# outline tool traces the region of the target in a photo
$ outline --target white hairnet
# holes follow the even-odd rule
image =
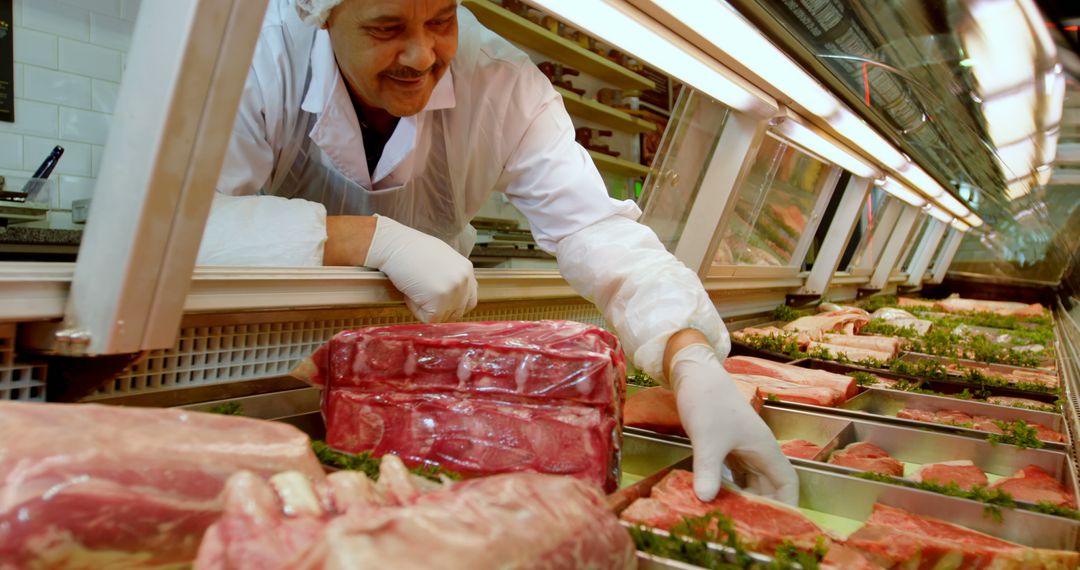
[[[312,26],[321,27],[326,21],[332,9],[342,2],[342,0],[294,0],[298,12],[303,22]]]

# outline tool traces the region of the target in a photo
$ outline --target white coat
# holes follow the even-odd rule
[[[661,377],[663,347],[671,334],[686,327],[701,329],[724,357],[728,350],[727,333],[695,274],[667,253],[651,230],[632,221],[641,214],[634,202],[611,200],[589,154],[574,141],[574,128],[557,92],[524,53],[480,25],[467,9],[459,8],[459,51],[422,112],[400,120],[371,176],[366,160],[359,123],[330,45],[328,32],[301,23],[290,0],[271,0],[241,102],[199,256],[201,265],[321,265],[327,215],[383,215],[441,239],[467,256],[476,236],[468,224],[493,192],[502,192],[526,217],[539,247],[558,256],[561,271],[575,289],[598,304],[619,333],[634,361],[653,376]]]

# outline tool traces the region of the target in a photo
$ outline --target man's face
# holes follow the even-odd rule
[[[382,109],[397,117],[415,115],[425,107],[438,81],[446,71],[457,50],[456,0],[346,0],[333,9],[327,22],[331,42],[338,65],[353,96],[367,106]]]

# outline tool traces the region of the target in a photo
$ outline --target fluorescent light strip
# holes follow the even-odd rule
[[[938,205],[946,211],[959,218],[964,218],[972,213],[969,209],[965,207],[962,203],[950,194],[946,193],[935,199]]]
[[[927,210],[928,215],[944,223],[949,224],[954,218],[937,207],[933,205],[929,205],[929,207]]]
[[[826,120],[842,136],[887,167],[899,171],[908,163],[907,159],[888,142],[859,118],[846,109],[842,109]]]
[[[965,233],[971,229],[965,222],[959,219],[954,219],[950,224],[953,228],[960,232]]]
[[[936,198],[946,193],[945,189],[922,169],[914,163],[910,163],[901,168],[899,174],[907,180],[911,185],[920,190],[924,194],[932,198]]]
[[[852,173],[863,178],[876,178],[881,174],[873,167],[841,147],[814,132],[808,128],[792,120],[784,118],[775,129],[780,134],[810,151]]]
[[[708,2],[701,0],[640,0],[663,11],[690,29],[730,59],[738,62],[810,113],[824,119],[839,110],[838,100],[782,51],[775,46],[756,28],[725,2]],[[589,4],[597,0],[574,0],[579,4]],[[641,53],[650,53],[642,50],[635,50]]]
[[[927,201],[914,191],[908,188],[893,178],[887,177],[878,184],[885,192],[915,207],[920,208],[927,204]]]
[[[712,58],[670,31],[659,26],[646,26],[637,18],[623,11],[636,9],[625,5],[615,6],[605,0],[535,0],[535,4],[625,52],[643,56],[645,60],[698,90],[734,109],[760,116],[773,113],[777,108],[775,102],[750,91],[727,77],[728,70],[721,68]]]

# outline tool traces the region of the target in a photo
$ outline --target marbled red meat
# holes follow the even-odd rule
[[[991,485],[991,489],[998,489],[1012,495],[1014,499],[1031,503],[1048,502],[1055,505],[1073,507],[1077,507],[1075,497],[1069,493],[1060,481],[1038,466],[1028,465],[1010,477],[998,480]]]
[[[465,473],[478,475],[517,471],[570,474],[612,490],[617,487],[620,428],[625,389],[625,359],[616,338],[601,328],[565,321],[432,324],[372,327],[338,333],[299,368],[296,374],[323,388],[323,412],[327,425],[327,443],[336,450],[399,454],[409,463],[431,463]]]
[[[200,538],[222,511],[221,493],[229,476],[243,469],[264,477],[290,468],[318,481],[323,471],[311,452],[308,437],[288,424],[173,409],[120,407],[85,404],[47,404],[0,402],[0,547],[0,568],[83,568],[108,566],[135,569],[183,565],[194,559]]]
[[[991,568],[1074,569],[1080,561],[1080,554],[1073,552],[1036,549],[1013,543],[957,525],[933,518],[921,516],[878,503],[875,507],[866,525],[851,535],[845,544],[864,552],[874,562],[884,568],[952,568],[975,569]]]
[[[499,475],[436,487],[418,483],[393,456],[385,456],[378,483],[373,484],[358,472],[337,472],[328,477],[326,483],[313,485],[303,477],[288,472],[272,479],[270,485],[243,472],[229,480],[225,515],[208,531],[199,552],[196,570],[290,570],[294,568],[392,568],[406,570],[433,568],[488,568],[533,569],[595,568],[599,570],[628,570],[636,566],[633,543],[596,489],[570,478],[528,473]]]
[[[855,396],[858,392],[858,388],[854,378],[848,376],[825,371],[800,367],[759,358],[743,356],[728,357],[724,362],[724,367],[729,373],[765,376],[804,386],[828,388],[839,393],[844,400]]]
[[[960,489],[967,490],[981,486],[986,487],[989,482],[984,472],[969,460],[958,460],[938,463],[926,464],[917,469],[910,477],[913,481],[922,482],[929,482],[944,485],[955,483]]]
[[[904,475],[904,468],[902,463],[889,455],[886,451],[871,443],[865,442],[857,442],[833,453],[829,459],[828,463],[859,470],[900,477]]]
[[[774,397],[783,401],[829,407],[837,406],[844,401],[843,395],[838,391],[830,388],[800,385],[770,377],[747,374],[732,374],[732,378],[737,382],[755,386],[761,394],[767,398]]]
[[[658,528],[668,529],[684,517],[698,517],[713,512],[720,512],[732,520],[738,537],[750,548],[757,551],[770,552],[787,540],[800,549],[813,549],[819,537],[825,537],[824,531],[797,510],[781,503],[724,488],[713,501],[703,502],[694,494],[692,473],[682,470],[673,470],[653,487],[650,498],[638,499],[622,512],[621,516],[624,520]]]

